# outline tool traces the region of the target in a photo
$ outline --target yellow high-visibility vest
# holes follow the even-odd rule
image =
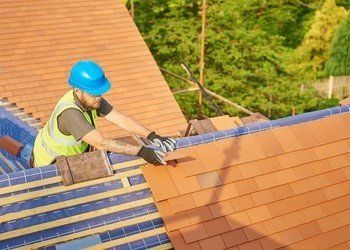
[[[82,140],[78,141],[71,135],[67,136],[60,132],[58,128],[58,124],[57,119],[60,114],[65,110],[69,108],[74,108],[80,111],[84,114],[86,120],[91,124],[96,126],[97,113],[95,109],[91,111],[92,117],[92,121],[88,113],[83,111],[74,101],[73,89],[62,97],[57,104],[50,118],[46,124],[43,129],[40,130],[34,144],[33,155],[34,153],[34,163],[35,167],[48,165],[52,163],[55,157],[60,156],[68,156],[77,155],[85,152],[89,145]]]

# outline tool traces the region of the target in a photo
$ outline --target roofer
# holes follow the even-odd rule
[[[174,150],[176,142],[174,139],[163,137],[147,129],[134,120],[127,116],[120,113],[101,96],[111,89],[111,84],[105,75],[103,69],[93,61],[84,60],[78,62],[72,67],[68,81],[72,89],[63,96],[58,102],[50,118],[42,130],[40,130],[36,138],[33,151],[32,164],[37,167],[51,164],[56,156],[68,156],[77,155],[88,151],[91,146],[97,149],[109,151],[117,153],[140,156],[148,162],[153,164],[160,163],[165,164],[164,159],[164,152]],[[96,117],[102,117],[114,124],[129,132],[149,139],[159,149],[153,149],[143,146],[136,146],[128,144],[120,140],[115,140],[104,138],[96,128]]]

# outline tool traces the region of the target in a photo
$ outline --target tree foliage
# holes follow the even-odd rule
[[[344,19],[346,15],[347,11],[342,7],[338,7],[335,2],[335,0],[325,0],[324,4],[319,11],[316,11],[316,15],[313,23],[312,24],[311,28],[306,35],[304,40],[301,45],[298,49],[298,52],[301,58],[300,63],[304,71],[310,74],[314,74],[317,72],[323,72],[325,64],[329,57],[329,54],[333,37],[339,25]]]
[[[274,118],[290,115],[294,106],[299,113],[328,106],[335,103],[325,103],[322,98],[317,97],[315,90],[307,84],[300,90],[305,77],[292,62],[296,61],[298,57],[294,49],[300,45],[307,31],[315,11],[323,4],[323,0],[306,0],[302,1],[280,0],[235,0],[213,0],[208,2],[205,72],[205,84],[207,88],[255,112],[260,112],[267,116]],[[200,50],[201,13],[201,0],[174,0],[170,1],[156,0],[135,0],[135,21],[157,62],[160,66],[180,75],[186,75],[181,66],[181,61],[186,61],[197,75]],[[181,108],[188,118],[196,117],[196,93],[176,95]],[[186,88],[187,84],[166,75],[169,85],[174,90]],[[242,115],[237,110],[229,106],[218,103],[225,112],[231,115]],[[216,114],[205,104],[205,114],[209,116]]]
[[[333,44],[331,49],[330,56],[329,60],[327,61],[326,68],[326,73],[329,77],[330,75],[337,76],[350,75],[350,13],[340,27],[335,36]]]

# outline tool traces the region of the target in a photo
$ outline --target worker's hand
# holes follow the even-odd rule
[[[174,151],[176,144],[176,140],[175,140],[172,138],[168,138],[157,135],[154,131],[147,136],[147,138],[157,147],[161,147],[164,152],[173,151]]]
[[[165,159],[164,158],[165,154],[162,152],[156,149],[149,148],[144,146],[143,145],[137,154],[137,156],[138,156],[142,157],[144,160],[151,164],[161,164],[166,165]]]

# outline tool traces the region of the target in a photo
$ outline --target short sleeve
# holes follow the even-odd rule
[[[58,130],[65,135],[72,135],[77,141],[81,140],[84,136],[95,129],[95,127],[88,122],[82,112],[74,108],[70,108],[65,110],[59,115],[58,120]]]
[[[103,98],[101,100],[100,106],[97,110],[97,114],[99,117],[103,117],[109,114],[110,112],[113,108],[113,106]]]

